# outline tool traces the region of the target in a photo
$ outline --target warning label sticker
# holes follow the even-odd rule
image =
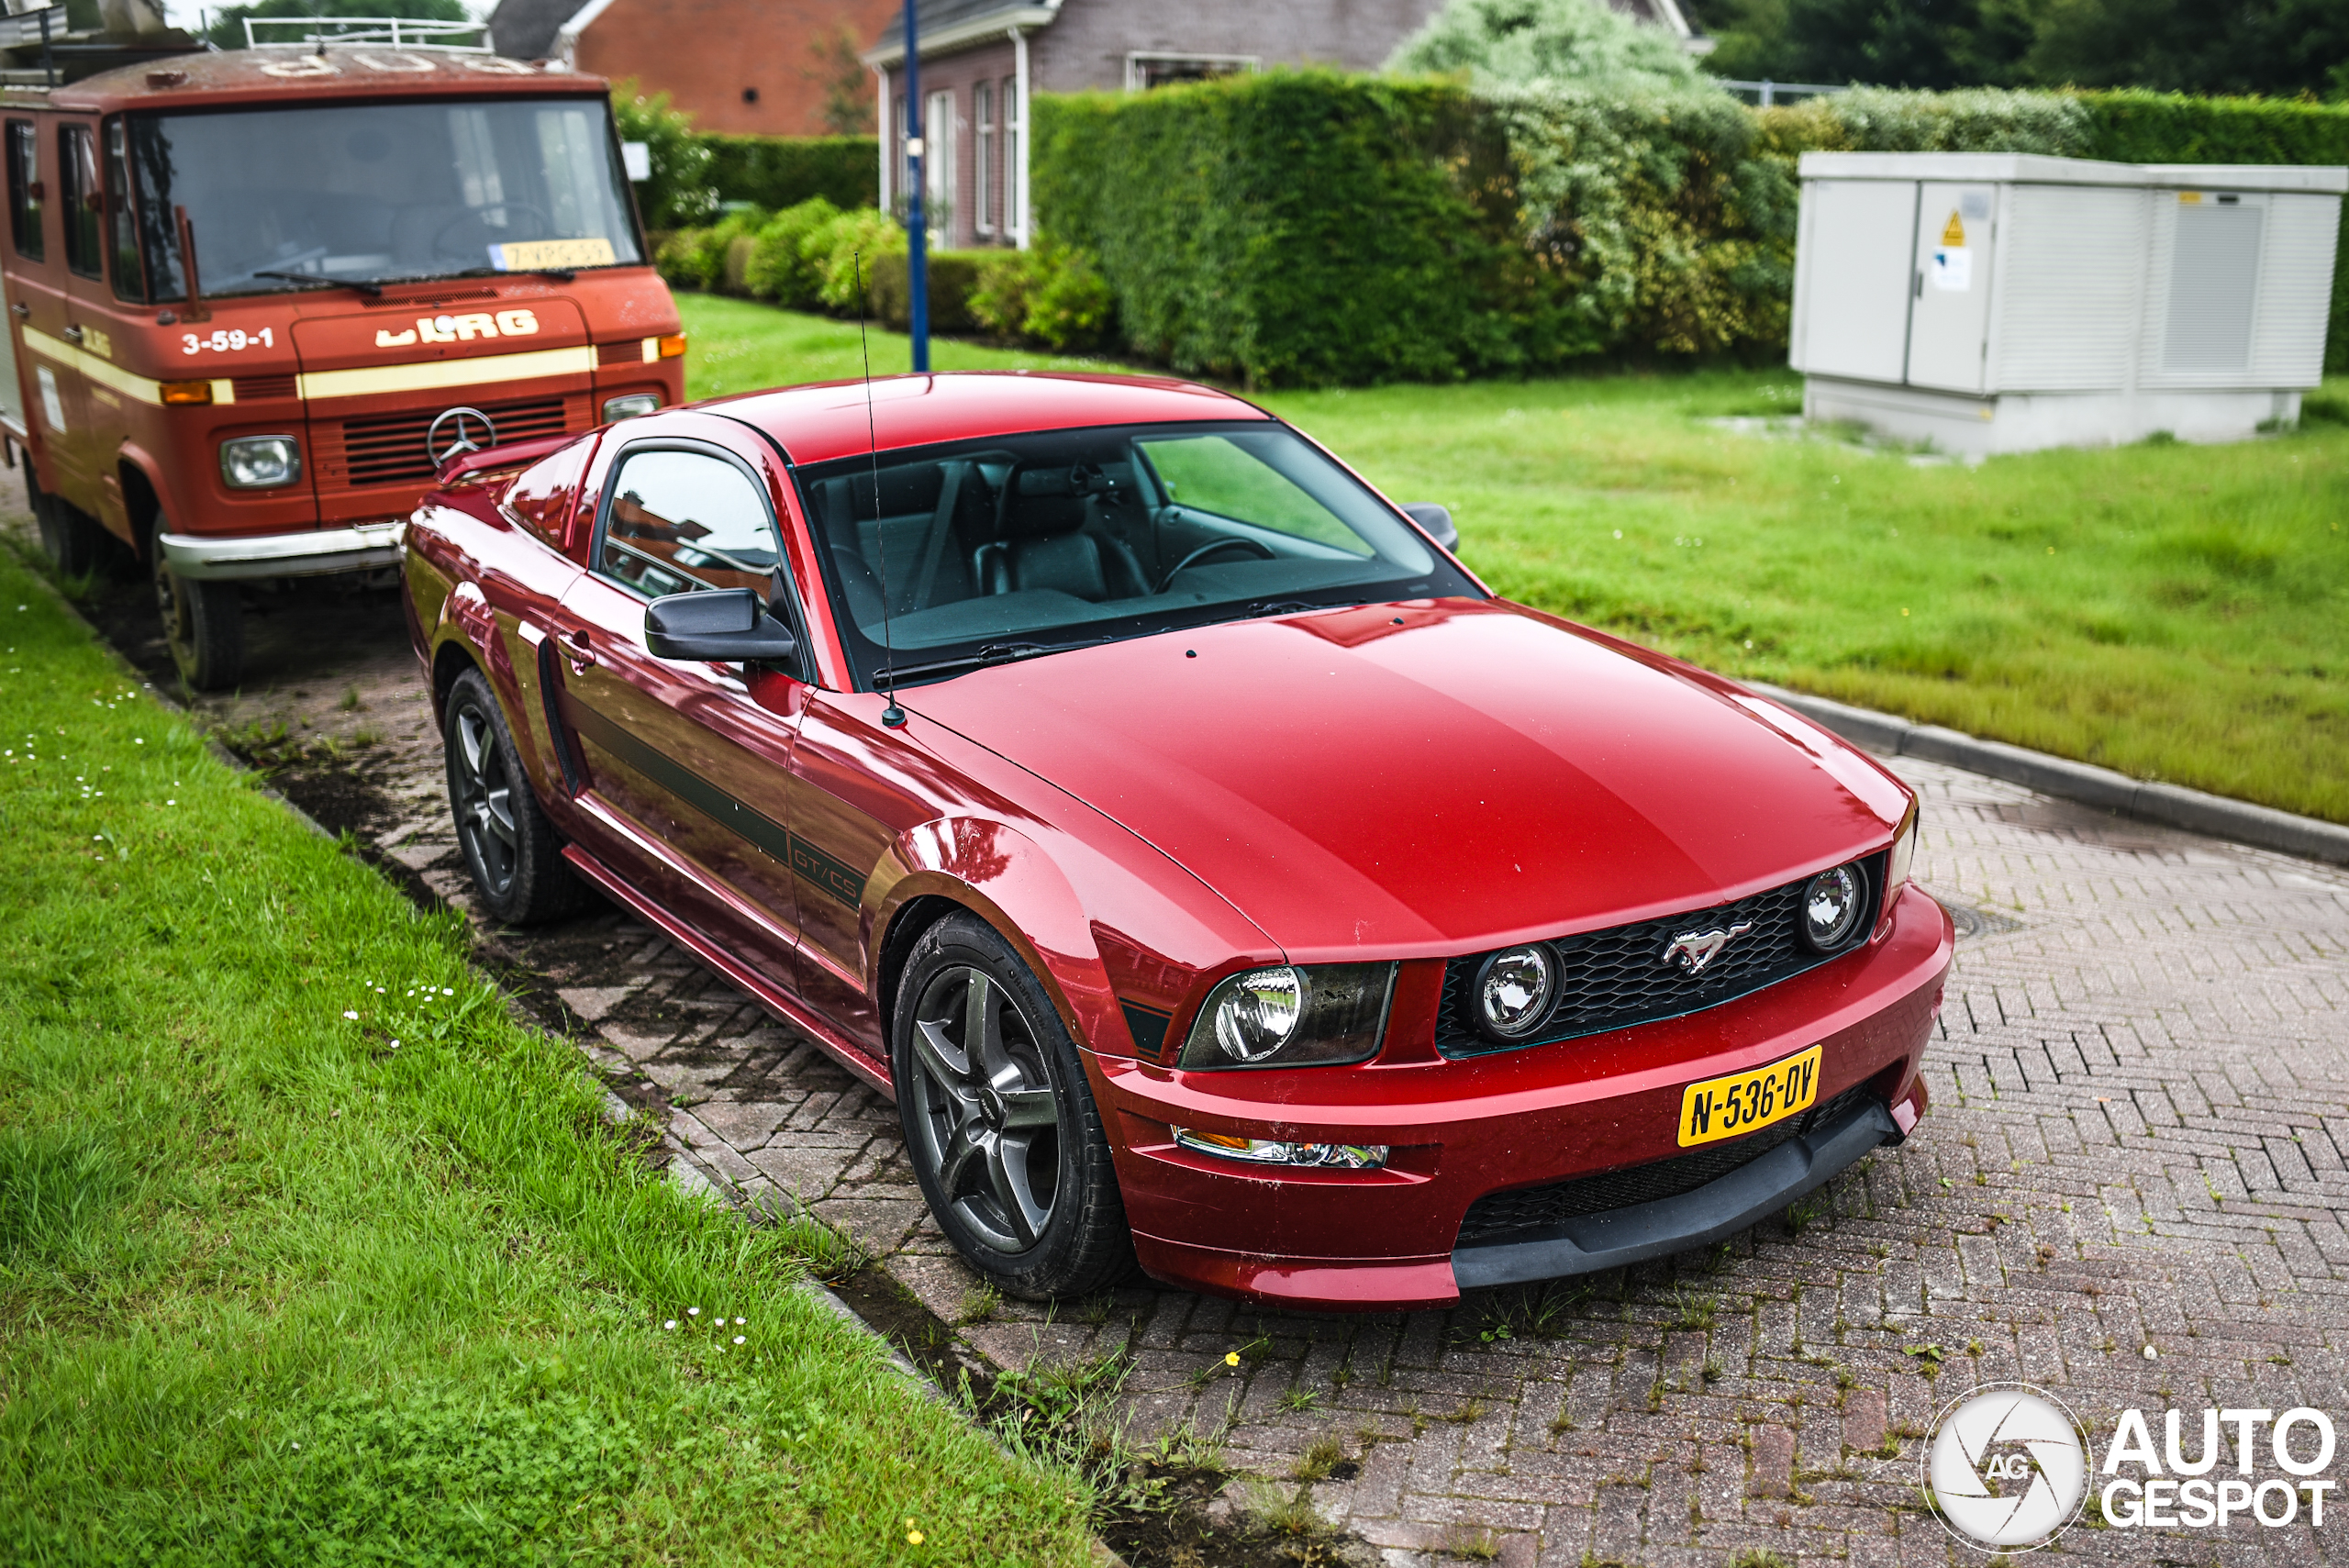
[[[1964,248],[1966,244],[1966,236],[1960,213],[1954,209],[1942,233],[1941,243],[1944,248]]]

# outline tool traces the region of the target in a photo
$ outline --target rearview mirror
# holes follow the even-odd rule
[[[1398,508],[1415,521],[1441,545],[1448,550],[1456,550],[1461,537],[1447,506],[1432,503],[1403,503]]]
[[[730,662],[774,662],[790,659],[796,651],[796,639],[783,624],[771,617],[756,590],[745,588],[671,595],[650,602],[645,611],[645,639],[647,650],[659,658]]]

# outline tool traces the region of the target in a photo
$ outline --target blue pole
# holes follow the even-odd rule
[[[908,232],[909,328],[911,342],[911,371],[916,373],[927,373],[930,368],[926,241],[926,225],[923,205],[926,154],[918,68],[917,0],[904,0],[905,72],[908,146],[907,220]]]

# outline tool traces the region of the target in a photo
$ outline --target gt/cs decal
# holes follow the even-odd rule
[[[790,865],[796,873],[815,884],[824,894],[853,909],[860,906],[864,881],[849,864],[826,852],[796,832],[789,837]]]
[[[532,309],[521,308],[495,312],[417,317],[414,328],[398,332],[380,328],[375,336],[376,348],[397,348],[424,343],[444,343],[537,334],[540,328]]]

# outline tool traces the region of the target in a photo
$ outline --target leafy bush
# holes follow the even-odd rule
[[[973,321],[1000,337],[1066,350],[1090,350],[1105,345],[1115,321],[1115,296],[1090,253],[1044,239],[1030,250],[991,252],[982,263],[968,304]]]
[[[637,185],[640,217],[647,228],[658,230],[684,228],[703,220],[717,209],[719,199],[709,180],[711,155],[706,144],[692,133],[690,117],[671,107],[667,93],[646,98],[632,79],[615,85],[611,97],[619,139],[647,143],[651,176]]]
[[[818,278],[817,304],[838,315],[853,315],[866,309],[876,262],[885,256],[904,254],[907,245],[905,230],[893,217],[873,207],[843,212],[821,225],[810,235],[807,251]],[[860,276],[865,292],[859,292]]]
[[[930,250],[926,257],[928,322],[931,330],[950,333],[968,331],[974,324],[968,302],[983,264],[996,253],[991,250],[952,251]],[[874,258],[869,279],[874,317],[885,326],[903,331],[910,323],[909,253],[900,250]]]
[[[666,236],[655,256],[656,269],[673,285],[716,291],[726,281],[729,250],[737,240],[755,235],[769,216],[751,208],[729,214],[713,226],[676,229]]]
[[[1396,50],[1387,69],[1405,75],[1466,72],[1478,89],[1537,86],[1635,95],[1719,88],[1670,33],[1587,0],[1453,0]]]
[[[771,210],[785,209],[819,196],[840,208],[877,206],[879,143],[873,136],[785,137],[709,134],[699,139],[711,154],[709,179],[721,200],[748,202]]]
[[[841,215],[841,209],[820,195],[778,212],[758,232],[744,279],[753,297],[769,300],[792,308],[807,309],[818,306],[821,277],[807,250],[810,236]]]

